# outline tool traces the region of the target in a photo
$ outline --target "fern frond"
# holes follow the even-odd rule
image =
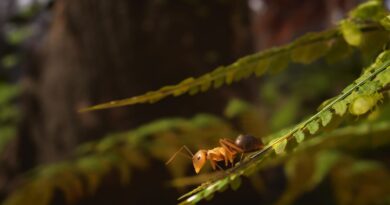
[[[376,61],[371,67],[372,68],[370,72],[365,72],[349,86],[341,92],[341,94],[325,106],[318,112],[293,128],[281,137],[279,137],[273,140],[262,150],[250,156],[248,160],[242,164],[235,167],[227,171],[228,174],[223,177],[215,181],[213,180],[191,192],[179,198],[180,199],[190,197],[183,203],[195,203],[202,199],[206,198],[214,193],[227,187],[232,179],[248,173],[250,169],[252,171],[270,154],[273,149],[277,155],[284,154],[286,147],[291,146],[296,146],[290,141],[295,137],[298,143],[302,142],[306,135],[317,135],[324,126],[321,127],[320,123],[325,126],[331,122],[336,118],[335,113],[342,116],[346,113],[348,107],[354,106],[355,100],[356,99],[367,96],[377,96],[381,89],[389,85],[390,83],[390,58],[386,54],[390,51],[385,51],[378,57]],[[368,111],[380,102],[380,98],[376,98],[371,104],[366,104],[367,108],[365,109]]]
[[[142,126],[136,129],[126,132],[109,135],[102,139],[95,142],[91,142],[81,145],[76,151],[72,159],[67,160],[49,165],[45,165],[36,168],[32,171],[24,176],[23,182],[15,191],[10,194],[4,202],[5,205],[29,204],[39,204],[43,205],[50,204],[56,190],[62,193],[67,203],[71,204],[88,195],[93,195],[102,184],[103,179],[111,173],[115,172],[119,176],[117,180],[124,184],[130,183],[133,169],[145,169],[149,164],[150,158],[161,160],[162,165],[181,144],[200,144],[205,141],[208,143],[216,143],[220,135],[234,135],[236,134],[226,122],[214,116],[205,114],[199,114],[191,119],[177,118],[161,119]],[[175,177],[183,176],[190,161],[177,159],[174,163],[182,162],[180,166],[173,166],[167,167]]]
[[[353,38],[354,32],[343,32],[343,30],[349,30],[342,27],[318,33],[310,33],[303,36],[291,43],[281,47],[277,47],[238,59],[237,61],[227,66],[221,66],[212,71],[197,78],[188,78],[176,85],[165,86],[158,90],[148,92],[145,94],[129,98],[104,103],[81,109],[81,112],[125,106],[142,103],[154,103],[168,96],[178,96],[187,93],[194,94],[207,91],[210,87],[218,88],[224,84],[230,84],[253,75],[260,76],[268,72],[275,72],[280,71],[287,67],[290,62],[305,64],[309,64],[322,57],[329,55],[329,59],[334,59],[334,53],[338,53],[344,47],[348,46],[342,38],[343,34],[345,39]],[[353,24],[354,28],[363,34],[367,34],[376,31],[384,32],[382,27],[376,22],[371,24]],[[337,57],[342,57],[351,52],[344,52]],[[350,45],[356,45],[356,42]]]

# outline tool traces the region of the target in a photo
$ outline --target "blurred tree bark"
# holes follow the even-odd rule
[[[250,83],[246,82],[217,92],[210,92],[192,97],[183,97],[165,100],[155,105],[143,105],[81,114],[77,114],[77,109],[106,101],[133,96],[169,84],[176,83],[189,76],[197,76],[219,65],[229,63],[238,57],[251,52],[249,37],[249,24],[245,2],[236,0],[226,1],[163,1],[89,0],[82,1],[70,0],[59,0],[55,3],[53,20],[44,44],[35,54],[32,66],[24,78],[23,110],[24,114],[21,127],[20,153],[21,169],[25,170],[32,167],[37,163],[53,162],[65,157],[81,142],[101,137],[106,133],[130,128],[156,118],[167,116],[183,115],[187,116],[200,112],[209,112],[220,113],[229,96],[238,95],[234,90],[238,87],[248,87],[241,90],[239,95],[248,98],[254,95]]]

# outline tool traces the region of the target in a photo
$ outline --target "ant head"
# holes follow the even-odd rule
[[[207,155],[207,151],[205,150],[199,150],[199,151],[195,153],[195,154],[192,158],[193,165],[196,173],[198,174],[199,173],[201,169],[204,165],[207,159],[206,160]]]

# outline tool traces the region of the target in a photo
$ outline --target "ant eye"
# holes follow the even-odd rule
[[[200,160],[201,157],[199,156],[198,155],[197,160]]]

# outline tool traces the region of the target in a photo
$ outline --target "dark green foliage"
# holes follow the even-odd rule
[[[16,86],[4,83],[0,83],[0,154],[2,153],[3,149],[8,142],[15,136],[16,132],[16,125],[18,118],[19,113],[18,112],[17,107],[12,103],[18,95],[19,91],[18,87]]]

